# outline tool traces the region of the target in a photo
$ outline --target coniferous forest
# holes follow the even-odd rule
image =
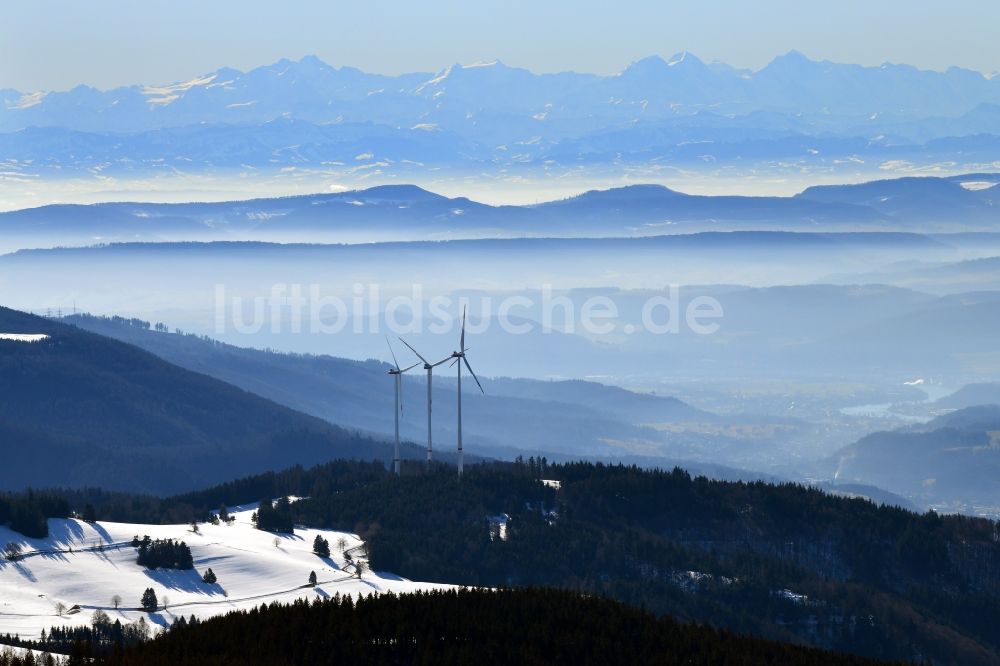
[[[0,525],[8,525],[14,530],[26,536],[39,538],[48,535],[47,518],[64,518],[70,515],[69,501],[60,493],[38,493],[31,491],[22,493],[9,493],[0,495]]]
[[[532,664],[562,663],[693,664],[812,664],[860,666],[871,662],[861,658],[739,636],[705,626],[685,625],[609,600],[553,590],[527,589],[498,591],[472,590],[364,597],[355,602],[350,597],[282,605],[272,605],[173,629],[161,639],[124,649],[101,661],[112,666],[138,665],[207,666],[233,664],[260,665],[358,663],[374,664],[509,663]]]

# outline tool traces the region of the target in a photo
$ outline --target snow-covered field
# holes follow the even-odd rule
[[[203,618],[266,603],[350,594],[357,595],[391,591],[399,593],[450,586],[412,582],[387,573],[365,572],[359,581],[337,544],[342,536],[346,541],[346,550],[356,559],[364,559],[363,542],[355,535],[324,530],[296,529],[294,535],[278,535],[253,529],[250,521],[253,505],[234,508],[235,524],[199,524],[200,534],[192,533],[190,525],[141,525],[99,522],[92,524],[77,520],[49,520],[50,536],[44,539],[29,539],[0,526],[0,548],[11,542],[20,543],[26,556],[17,561],[0,560],[0,634],[18,634],[23,638],[34,638],[51,626],[89,624],[96,608],[125,623],[145,617],[153,628],[170,625],[176,617],[193,615]],[[190,546],[196,567],[193,571],[149,570],[136,564],[136,550],[130,546],[133,536],[182,540]],[[155,591],[162,608],[150,615],[138,609],[143,591],[151,586]],[[317,533],[329,541],[332,557],[324,560],[310,552]],[[215,585],[205,584],[200,577],[210,566],[219,579]],[[61,603],[68,609],[79,604],[80,612],[58,616],[57,605]],[[311,571],[318,577],[316,588],[306,585]],[[121,608],[115,611],[112,596],[121,595]],[[162,609],[164,597],[169,600],[167,611]]]
[[[0,333],[0,340],[19,342],[38,342],[49,338],[49,336],[45,334],[24,334],[4,333]]]

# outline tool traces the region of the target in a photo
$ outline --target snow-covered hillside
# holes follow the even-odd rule
[[[176,617],[193,615],[203,618],[266,603],[348,594],[357,595],[391,591],[401,593],[449,586],[412,582],[387,573],[365,572],[359,581],[353,567],[336,545],[344,537],[347,551],[355,560],[364,559],[363,544],[356,535],[322,530],[296,529],[295,535],[278,535],[254,529],[250,521],[254,505],[234,508],[235,524],[200,524],[198,533],[192,533],[190,525],[142,525],[100,522],[92,524],[77,520],[49,520],[50,537],[30,540],[6,528],[0,528],[0,548],[11,542],[21,544],[25,556],[17,561],[0,560],[0,634],[18,634],[23,638],[34,638],[51,626],[90,624],[92,613],[99,608],[125,623],[144,617],[153,628],[170,625]],[[196,569],[187,571],[146,569],[136,564],[137,550],[130,545],[134,536],[185,541],[191,549]],[[138,609],[144,589],[153,588],[161,605],[160,611],[149,614]],[[332,557],[324,560],[310,552],[317,533],[329,541]],[[213,586],[202,582],[202,575],[210,566],[219,579]],[[78,605],[81,611],[60,616],[56,611],[59,603],[68,609]],[[314,587],[308,585],[309,574],[314,570],[319,583]],[[122,598],[120,609],[115,610],[112,599],[116,594]],[[161,608],[165,597],[169,600],[166,611]]]

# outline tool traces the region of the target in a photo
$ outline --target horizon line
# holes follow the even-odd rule
[[[198,74],[191,79],[154,83],[143,83],[135,82],[109,87],[101,88],[81,82],[69,88],[51,89],[35,88],[28,91],[12,88],[5,88],[21,94],[56,93],[67,93],[82,87],[104,93],[135,87],[162,87],[178,85],[223,71],[228,70],[244,75],[285,63],[292,64],[301,64],[308,61],[315,61],[336,71],[354,70],[367,75],[396,79],[413,75],[441,76],[457,66],[463,69],[470,69],[497,66],[513,70],[525,71],[534,76],[548,76],[570,74],[605,79],[615,78],[639,63],[651,60],[658,60],[669,66],[690,57],[706,66],[719,65],[729,68],[734,72],[754,75],[758,74],[783,58],[799,58],[811,63],[858,67],[867,70],[876,70],[890,68],[907,68],[918,72],[945,76],[952,72],[970,73],[977,74],[987,81],[1000,77],[1000,71],[986,71],[953,65],[940,69],[922,68],[902,62],[885,61],[877,65],[871,65],[812,58],[799,49],[794,48],[776,54],[763,65],[757,68],[735,66],[718,59],[704,60],[692,51],[682,50],[665,57],[659,53],[654,53],[631,62],[623,68],[611,74],[601,74],[570,69],[546,71],[535,70],[525,67],[507,65],[500,58],[482,59],[467,63],[455,62],[432,72],[416,70],[392,74],[369,71],[345,63],[333,65],[314,54],[307,54],[297,59],[284,57],[243,70],[226,65]],[[7,110],[17,110],[9,105]]]

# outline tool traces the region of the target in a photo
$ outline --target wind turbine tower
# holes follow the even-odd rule
[[[394,414],[395,436],[395,443],[393,465],[394,474],[400,475],[401,471],[399,422],[402,409],[402,375],[406,372],[414,368],[420,364],[415,364],[404,369],[401,369],[386,335],[386,341],[393,359],[394,365],[389,369],[388,374],[394,378]]]
[[[398,339],[405,345],[423,362],[423,366],[427,373],[427,440],[426,459],[428,467],[432,461],[433,450],[432,441],[432,397],[433,375],[433,369],[451,359],[451,356],[435,363],[431,363],[418,352],[411,345],[401,338]]]
[[[462,327],[460,341],[460,350],[453,352],[450,358],[454,358],[452,365],[457,365],[457,438],[458,460],[458,473],[459,477],[463,476],[464,466],[464,455],[462,435],[462,364],[464,364],[476,382],[481,392],[485,393],[466,356],[468,350],[465,346],[466,309],[463,309]]]

